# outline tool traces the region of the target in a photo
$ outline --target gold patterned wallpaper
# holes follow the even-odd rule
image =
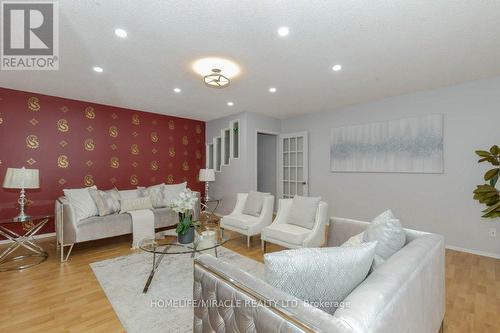
[[[96,185],[103,189],[113,188],[126,189],[160,183],[175,183],[187,181],[190,188],[200,191],[204,188],[197,180],[199,169],[204,165],[205,153],[205,122],[149,113],[0,88],[0,174],[3,176],[7,167],[19,167],[36,168],[40,170],[41,190],[30,191],[28,195],[34,202],[32,209],[44,213],[52,213],[54,200],[62,194],[62,189]],[[15,209],[18,192],[1,190],[0,195],[0,216],[5,215],[10,216]]]

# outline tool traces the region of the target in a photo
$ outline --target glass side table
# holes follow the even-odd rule
[[[43,248],[36,244],[34,237],[53,216],[53,215],[31,217],[24,221],[18,221],[14,218],[0,220],[0,235],[1,235],[12,241],[12,244],[0,254],[0,272],[4,271],[21,270],[37,265],[46,260],[48,256],[47,252]],[[9,256],[20,247],[22,247],[30,251],[31,253],[13,257]],[[22,225],[23,234],[19,234],[13,231],[17,225]],[[20,262],[20,265],[8,265],[12,262]],[[28,261],[30,258],[35,260],[23,264],[23,262]]]
[[[219,218],[215,213],[221,202],[221,199],[210,198],[207,200],[206,198],[202,198],[201,207],[201,213],[205,213],[207,217],[207,222],[212,223],[217,223],[219,220]],[[212,208],[209,207],[209,203],[214,203],[214,205],[210,205]]]

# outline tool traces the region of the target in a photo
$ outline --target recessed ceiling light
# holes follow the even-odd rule
[[[238,65],[234,62],[230,60],[224,58],[212,57],[197,59],[192,65],[192,69],[198,74],[202,76],[206,76],[213,73],[213,70],[216,69],[220,70],[220,74],[228,78],[232,78],[236,76],[240,73],[240,69]]]
[[[126,38],[127,36],[128,35],[126,30],[120,28],[116,28],[118,29],[115,29],[115,35],[121,38]]]
[[[94,69],[93,70],[96,72],[101,73],[103,72],[103,68],[101,67],[96,66],[92,68]]]
[[[274,87],[270,87],[272,88],[269,88],[269,92],[274,93],[278,90]]]
[[[285,26],[281,27],[277,30],[279,36],[284,37],[288,35],[289,33],[289,28]]]
[[[176,93],[180,93],[182,90],[179,88],[175,88],[172,90]]]
[[[337,72],[341,70],[342,68],[343,67],[339,64],[335,65],[332,67],[332,70]]]
[[[227,102],[228,107],[229,106],[233,106],[235,104],[232,102]]]

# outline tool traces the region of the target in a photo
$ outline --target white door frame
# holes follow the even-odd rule
[[[303,165],[303,181],[306,186],[307,184],[307,193],[303,193],[303,195],[308,196],[309,194],[309,189],[308,166],[309,161],[308,156],[308,131],[300,131],[302,132],[287,133],[279,135],[278,154],[278,180],[279,184],[277,192],[279,194],[279,198],[283,198],[283,148],[282,150],[283,139],[286,138],[302,136],[304,138],[303,147],[303,158],[305,162]]]
[[[277,163],[276,168],[276,188],[277,192],[276,195],[278,195],[280,181],[279,176],[279,162],[280,152],[279,154],[280,148],[279,150],[280,142],[280,133],[272,131],[265,130],[261,130],[257,129],[256,131],[255,140],[255,149],[254,158],[255,162],[254,183],[254,187],[257,192],[258,180],[258,134],[264,134],[276,136],[277,143],[276,150]],[[276,211],[276,206],[275,209]]]

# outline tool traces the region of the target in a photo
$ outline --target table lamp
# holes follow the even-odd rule
[[[209,194],[208,196],[209,186],[209,182],[214,181],[215,181],[215,173],[214,169],[200,169],[199,176],[199,180],[205,182],[205,201],[209,200]]]
[[[23,167],[21,168],[8,168],[6,172],[3,184],[3,188],[14,189],[20,189],[20,196],[18,200],[20,207],[20,211],[19,215],[14,219],[20,221],[25,221],[30,219],[30,216],[25,214],[25,206],[27,202],[25,195],[25,189],[39,189],[39,169],[27,169]]]

